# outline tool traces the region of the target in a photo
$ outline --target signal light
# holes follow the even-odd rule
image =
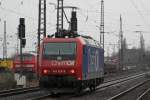
[[[24,18],[20,18],[20,20],[18,32],[18,36],[20,39],[25,38],[25,19]]]
[[[22,47],[24,48],[26,44],[26,39],[23,38],[21,41],[22,41]]]
[[[44,69],[43,72],[44,74],[48,74],[48,70],[46,69]]]

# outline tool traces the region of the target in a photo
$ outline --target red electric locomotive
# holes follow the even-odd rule
[[[103,82],[104,74],[103,67],[104,69],[104,51],[96,41],[92,39],[86,38],[79,36],[80,37],[72,38],[45,38],[42,43],[41,47],[40,56],[40,85],[41,87],[58,88],[62,88],[66,87],[80,89],[88,87],[90,87],[90,89],[93,89],[101,83]]]
[[[88,36],[82,36],[78,34],[77,33],[77,19],[76,14],[75,7],[71,8],[73,9],[71,17],[70,25],[70,29],[68,30],[64,30],[63,27],[63,20],[61,19],[64,12],[63,7],[59,6],[64,4],[58,4],[58,8],[62,8],[61,9],[57,9],[57,32],[53,35],[44,38],[41,43],[39,51],[39,83],[40,87],[47,88],[62,90],[63,89],[70,88],[73,90],[80,90],[88,87],[92,90],[94,90],[96,86],[97,86],[103,82],[104,78],[104,50],[97,41]],[[62,0],[61,0],[57,3],[63,3]]]
[[[23,62],[22,60],[22,65],[21,67],[20,55],[15,55],[13,62],[13,68],[14,72],[17,72],[15,73],[20,72],[24,72],[24,73],[28,72],[32,73],[36,73],[37,68],[37,64],[36,59],[37,61],[36,54],[34,53],[23,53],[22,55],[23,57],[22,58]]]

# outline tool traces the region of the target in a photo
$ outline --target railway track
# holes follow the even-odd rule
[[[0,97],[4,97],[8,96],[17,95],[29,92],[39,91],[41,89],[38,87],[32,87],[28,88],[21,88],[8,90],[0,91]]]
[[[104,83],[105,83],[117,80],[126,78],[137,75],[144,73],[144,72],[140,72],[138,73],[134,74],[136,73],[132,74],[125,75],[128,73],[124,74],[123,75],[123,76],[119,74],[121,77],[115,77],[115,75],[113,80],[112,76],[110,80],[109,78],[105,80],[104,79]],[[105,78],[107,78],[106,76]],[[146,73],[147,72],[145,72],[145,73]],[[117,74],[117,76],[118,76],[118,75]],[[109,79],[109,80],[108,81],[108,79]]]
[[[145,79],[149,79],[145,77],[145,72],[144,74],[136,75],[132,77],[127,78],[115,81],[114,81],[100,85],[98,88],[97,87],[95,92],[90,92],[88,91],[82,95],[78,97],[72,98],[70,99],[73,100],[90,100],[90,98],[94,100],[107,100],[111,97],[112,97],[122,91],[126,90],[126,89],[135,85],[139,83],[137,82],[145,81]],[[127,98],[129,99],[116,99],[119,100],[135,100],[137,99],[133,99]],[[66,100],[71,100],[69,99],[63,99]],[[147,100],[149,100],[148,98]]]
[[[48,98],[52,96],[52,94],[50,93],[48,94],[47,94],[35,97],[28,99],[29,100],[39,100]]]
[[[148,97],[149,99],[150,89],[150,88],[148,89],[139,96],[136,100],[149,100]]]
[[[135,98],[137,97],[138,99],[137,100],[143,100],[139,98],[143,97],[144,94],[146,93],[144,92],[145,93],[139,96],[137,95],[143,93],[143,91],[145,91],[145,89],[143,90],[142,88],[144,88],[145,87],[145,84],[149,84],[150,83],[150,79],[146,80],[124,91],[123,91],[118,94],[110,98],[108,100],[125,100],[125,98],[130,98],[130,100],[136,100],[136,99],[130,98],[132,94],[132,97],[136,94],[137,96],[134,97]],[[138,91],[138,90],[141,90],[141,91]],[[138,89],[139,87],[140,89]],[[136,91],[136,93],[134,91]],[[133,94],[133,93],[135,93]],[[138,90],[137,90],[138,89]],[[129,95],[130,95],[130,96]]]
[[[98,87],[95,89],[97,90],[108,87],[118,84],[129,81],[136,79],[140,77],[142,77],[146,74],[144,73],[138,75],[127,77],[129,78],[122,78],[118,80],[109,81],[104,83],[105,84],[102,84]],[[83,91],[85,92],[81,92],[81,94],[74,94],[66,96],[62,96],[60,100],[68,100],[72,98],[80,96],[90,94],[88,93],[92,93],[88,90]],[[29,99],[30,100],[41,100],[50,99],[52,95],[53,94],[48,94],[46,95],[45,95],[33,98]]]
[[[31,93],[34,92],[42,90],[38,87],[32,87],[30,88],[21,88],[8,90],[2,91],[0,91],[0,98],[8,96],[17,96],[23,94]],[[136,78],[143,77],[141,76],[145,75],[145,73],[142,73],[142,74],[131,76],[127,78],[123,78],[116,80],[106,82],[103,84],[102,84],[98,87],[95,89],[98,90],[104,88],[105,88],[121,83],[136,79]],[[29,96],[29,99],[27,100],[41,100],[49,98],[52,98],[53,95],[49,92],[45,92],[45,93],[35,96]],[[62,100],[62,99],[65,100],[76,97],[83,95],[85,95],[89,93],[92,93],[88,90],[85,91],[80,94],[81,95],[75,94],[70,94],[72,95],[68,94],[65,94],[60,97],[61,99]]]
[[[96,88],[97,90],[103,88],[104,88],[115,85],[121,83],[125,82],[136,79],[137,78],[142,77],[147,73],[143,73],[141,74],[140,74],[132,76],[125,78],[121,78],[117,80],[109,81],[108,81],[103,84],[102,84]]]

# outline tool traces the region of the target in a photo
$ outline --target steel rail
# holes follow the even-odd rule
[[[136,100],[144,100],[144,96],[145,96],[150,92],[150,88],[148,89],[137,98]]]
[[[96,90],[100,89],[111,86],[121,83],[126,82],[131,80],[136,79],[143,76],[144,74],[145,76],[145,73],[141,73],[143,74],[140,74],[128,77],[129,78],[125,77],[127,78],[121,78],[116,80],[110,81],[112,82],[108,81],[110,82],[105,82],[105,83],[100,85],[100,86],[96,88]],[[42,96],[41,96],[29,99],[27,100],[38,100],[45,99],[53,95],[51,94],[47,94]],[[69,99],[73,97],[77,96],[80,94],[76,94],[65,98],[64,100],[66,99],[67,100],[69,97]],[[87,91],[85,91],[87,92],[80,95],[84,95],[91,92]]]
[[[32,87],[28,88],[21,88],[8,90],[2,91],[0,91],[0,97],[9,96],[21,94],[27,92],[39,91],[41,89],[38,87]]]
[[[131,74],[128,75],[116,78],[104,81],[104,83],[105,83],[117,80],[122,79],[123,79],[137,75],[144,73],[146,74],[148,72],[142,72],[134,74],[129,75]],[[126,74],[128,74],[127,72]]]
[[[118,94],[108,99],[109,100],[114,100],[118,99],[123,96],[137,88],[143,85],[149,81],[150,81],[150,80],[145,80],[145,81],[140,83],[135,86],[128,89],[122,92],[121,92]]]
[[[21,88],[8,90],[0,91],[0,97],[9,96],[21,94],[27,92],[31,92],[38,91],[41,89],[38,87],[32,87],[28,88]],[[119,83],[125,82],[131,80],[135,79],[136,78],[142,77],[142,76],[146,74],[144,73],[136,75],[126,78],[121,78],[116,80],[110,81],[112,82],[108,81],[110,82],[105,82],[105,83],[100,85],[100,86],[96,88],[96,90],[107,87],[118,84]],[[49,93],[49,94],[42,95],[34,98],[28,99],[31,100],[39,100],[45,98],[47,98],[53,95]],[[71,97],[73,97],[72,95]]]
[[[50,94],[47,94],[40,96],[28,99],[29,100],[38,100],[45,99],[53,95],[49,93]]]
[[[95,89],[97,90],[103,88],[104,88],[115,85],[117,84],[126,82],[137,78],[141,77],[147,73],[143,73],[141,74],[136,75],[126,78],[121,78],[116,80],[110,81],[107,82],[102,84]]]
[[[16,91],[23,90],[23,89],[27,89],[31,88],[29,89],[34,88],[38,88],[36,87],[29,87],[27,88],[18,88],[6,90],[0,91],[0,94],[5,93]]]

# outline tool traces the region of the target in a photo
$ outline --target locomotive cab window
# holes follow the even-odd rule
[[[70,42],[66,42],[68,43],[44,43],[44,49],[43,56],[45,59],[54,60],[70,60],[68,59],[73,60],[75,59],[76,51],[76,43]]]

